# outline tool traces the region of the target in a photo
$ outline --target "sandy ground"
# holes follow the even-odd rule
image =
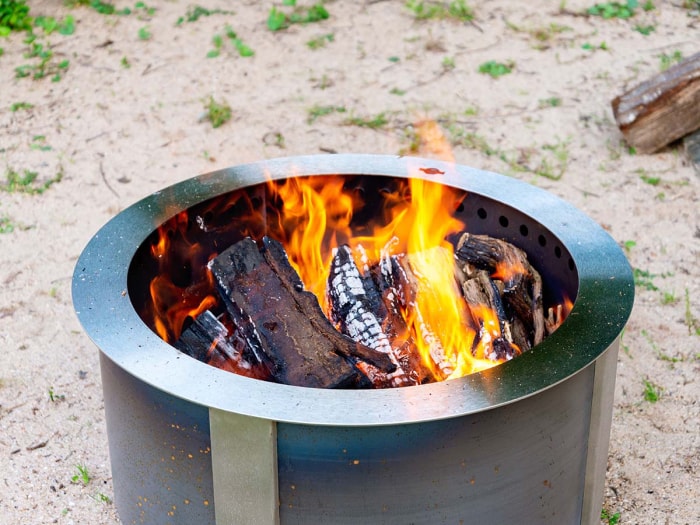
[[[60,1],[31,1],[31,15],[74,16],[73,35],[35,33],[54,54],[48,65],[70,61],[60,80],[15,78],[15,67],[39,62],[24,55],[29,50],[21,33],[0,40],[0,187],[0,523],[6,524],[116,524],[97,351],[82,331],[72,309],[70,290],[74,263],[90,237],[119,210],[162,187],[210,170],[266,158],[333,151],[392,154],[410,152],[416,119],[437,119],[453,143],[456,162],[511,175],[556,193],[595,218],[627,251],[632,266],[641,272],[633,314],[622,338],[604,509],[625,524],[700,524],[700,365],[700,180],[676,144],[651,156],[629,152],[612,118],[610,99],[661,70],[662,62],[699,51],[700,16],[681,0],[653,2],[655,10],[638,10],[631,20],[580,16],[593,1],[550,2],[544,1],[479,1],[473,23],[435,19],[419,21],[403,1],[328,2],[329,19],[272,33],[265,24],[272,3],[201,0],[206,9],[226,11],[175,25],[188,11],[187,1],[151,2],[152,14],[142,10],[123,16],[101,14],[87,6],[70,9]],[[9,172],[36,172],[39,185],[63,176],[40,195],[14,190],[6,185]],[[224,35],[228,24],[256,54],[243,58],[225,35],[219,58],[207,58],[215,35]],[[231,105],[232,120],[215,129],[206,118],[209,97]],[[489,60],[512,64],[512,72],[497,79],[477,71]],[[347,123],[350,118],[370,120],[382,115],[387,121],[377,129]],[[645,399],[645,388],[659,394],[656,402]],[[634,28],[654,27],[647,36]],[[88,471],[84,484],[78,466]],[[143,27],[151,38],[138,38]]]

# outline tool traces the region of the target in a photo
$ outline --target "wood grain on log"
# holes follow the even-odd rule
[[[354,359],[364,359],[385,370],[396,369],[388,356],[357,343],[337,331],[323,313],[316,297],[305,290],[302,282],[290,264],[281,244],[269,238],[263,238],[260,249],[254,240],[246,238],[227,249],[209,264],[228,311],[236,325],[249,324],[254,327],[256,339],[253,344],[258,346],[269,362],[272,375],[279,382],[300,386],[324,388],[339,388],[369,386],[367,379],[350,361]]]
[[[623,94],[612,100],[612,108],[618,126],[628,144],[634,147],[641,153],[651,153],[684,136],[700,128],[700,52],[671,67],[667,70],[645,81]]]

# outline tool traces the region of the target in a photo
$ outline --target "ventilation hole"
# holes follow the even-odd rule
[[[477,211],[477,216],[481,219],[486,219],[487,217],[487,213],[485,209],[483,208],[479,208]]]
[[[525,225],[521,225],[519,229],[520,232],[522,236],[527,237],[527,236],[529,232],[528,227]]]
[[[499,222],[501,226],[505,228],[508,227],[509,223],[509,222],[508,218],[504,216],[500,216],[499,218]]]
[[[539,245],[543,247],[546,246],[547,242],[547,240],[543,235],[539,235],[538,238]]]
[[[556,246],[554,250],[555,255],[557,258],[561,258],[562,254],[562,251],[560,247],[558,246]]]
[[[460,213],[464,211],[465,207],[463,202],[459,204],[456,211]]]
[[[576,270],[575,269],[575,265],[573,259],[569,258],[568,263],[569,269],[572,271]]]

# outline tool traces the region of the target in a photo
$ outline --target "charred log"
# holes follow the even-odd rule
[[[331,319],[337,326],[339,330],[355,341],[387,355],[397,367],[396,371],[389,375],[371,366],[361,368],[376,386],[404,386],[417,383],[409,378],[404,369],[396,358],[389,335],[384,331],[383,324],[387,311],[373,282],[362,274],[356,264],[350,247],[344,244],[336,250],[331,264],[327,289]]]
[[[261,248],[253,239],[247,238],[236,243],[209,263],[226,307],[236,326],[247,325],[253,333],[252,345],[264,355],[263,360],[270,363],[271,375],[279,382],[300,386],[327,388],[341,388],[369,386],[366,376],[355,367],[352,360],[362,359],[383,370],[392,371],[396,368],[387,355],[357,343],[337,332],[323,313],[315,296],[305,290],[302,282],[290,264],[281,244],[269,238],[263,238]]]
[[[175,346],[185,354],[216,367],[234,372],[238,374],[259,379],[267,379],[270,375],[269,370],[252,351],[252,346],[248,341],[245,335],[241,330],[229,328],[208,309],[198,316],[188,328],[184,330]]]
[[[545,334],[545,327],[543,309],[542,284],[540,274],[529,264],[526,253],[507,242],[487,236],[464,233],[459,240],[455,254],[457,260],[461,262],[462,273],[468,276],[478,270],[486,270],[493,279],[503,282],[500,293],[506,317],[512,323],[517,319],[523,326],[525,330],[518,329],[520,344],[516,343],[523,351],[541,342]],[[522,332],[533,334],[527,340],[527,344],[523,347]]]

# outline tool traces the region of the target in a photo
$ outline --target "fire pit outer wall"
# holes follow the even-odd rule
[[[123,523],[157,524],[429,524],[594,524],[599,522],[608,450],[619,336],[631,311],[634,289],[630,267],[616,243],[586,215],[546,191],[501,175],[425,159],[367,155],[330,155],[279,159],[229,168],[189,179],[149,196],[117,215],[93,237],[78,260],[72,282],[75,311],[89,336],[99,348],[116,509]],[[136,250],[159,225],[181,211],[215,196],[293,174],[298,176],[336,174],[401,177],[417,176],[468,191],[462,215],[470,231],[499,236],[523,248],[548,285],[569,290],[576,303],[564,324],[535,349],[490,370],[454,380],[407,388],[376,390],[321,390],[282,385],[251,379],[222,371],[186,356],[158,337],[140,318],[131,302],[128,280]]]

